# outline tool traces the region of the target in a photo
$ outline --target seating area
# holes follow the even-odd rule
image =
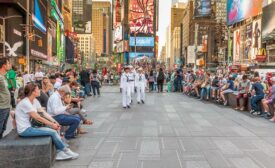
[[[29,168],[33,167],[38,168],[48,168],[52,166],[55,160],[56,152],[54,145],[53,145],[51,137],[48,136],[38,137],[23,138],[18,135],[16,131],[17,130],[12,130],[11,132],[0,141],[0,167],[3,168],[11,167],[14,168],[20,167],[21,168]]]

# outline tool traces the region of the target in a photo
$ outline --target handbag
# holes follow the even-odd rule
[[[35,128],[42,127],[46,127],[47,125],[39,121],[34,119],[35,118],[31,118],[30,120],[32,128],[33,127],[37,127]],[[51,120],[49,120],[44,116],[43,112],[37,112],[40,116],[49,121]]]

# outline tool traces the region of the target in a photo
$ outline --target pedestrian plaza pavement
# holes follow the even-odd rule
[[[94,125],[84,127],[89,133],[70,141],[69,143],[74,151],[80,153],[80,157],[76,160],[55,162],[54,168],[275,168],[275,124],[261,118],[256,118],[251,116],[246,112],[238,112],[231,109],[206,102],[201,102],[195,99],[187,97],[179,93],[147,93],[146,105],[139,105],[135,103],[130,110],[126,110],[121,107],[121,97],[118,87],[102,87],[102,97],[93,97],[89,98],[85,101],[84,106],[88,111],[89,118],[93,119]]]

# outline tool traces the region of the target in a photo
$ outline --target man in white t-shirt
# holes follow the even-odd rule
[[[44,73],[40,70],[42,69],[38,68],[34,76],[35,78],[36,83],[39,83],[40,85],[43,83],[41,83],[43,79],[44,75]]]
[[[25,71],[23,76],[24,86],[25,86],[30,82],[32,82],[32,78],[30,74],[26,71]]]

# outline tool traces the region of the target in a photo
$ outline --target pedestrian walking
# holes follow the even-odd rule
[[[157,80],[158,92],[163,92],[163,85],[165,77],[165,75],[162,68],[160,68],[158,73],[157,76]]]
[[[145,102],[145,89],[147,84],[147,80],[146,79],[142,68],[140,68],[139,67],[138,72],[135,77],[135,84],[137,92],[137,103],[140,104],[140,103],[144,104]]]
[[[124,69],[124,73],[122,74],[121,79],[120,87],[122,91],[122,104],[123,108],[130,108],[131,98],[131,89],[130,72],[130,68],[126,66]]]
[[[8,88],[10,92],[11,100],[11,104],[12,108],[15,108],[16,104],[15,102],[15,98],[14,95],[17,87],[16,76],[17,76],[15,71],[16,71],[15,67],[13,65],[12,68],[6,73],[6,77],[8,84]]]
[[[7,81],[5,77],[6,73],[10,70],[10,63],[8,59],[4,58],[0,58],[0,140],[3,136],[3,134],[6,129],[6,127],[10,111],[10,105],[11,99]]]
[[[133,101],[133,99],[135,91],[135,80],[136,72],[133,66],[130,66],[129,79],[131,90],[131,104]]]
[[[94,97],[95,96],[97,95],[100,96],[100,86],[99,75],[98,75],[96,70],[94,70],[91,76],[91,84]]]

